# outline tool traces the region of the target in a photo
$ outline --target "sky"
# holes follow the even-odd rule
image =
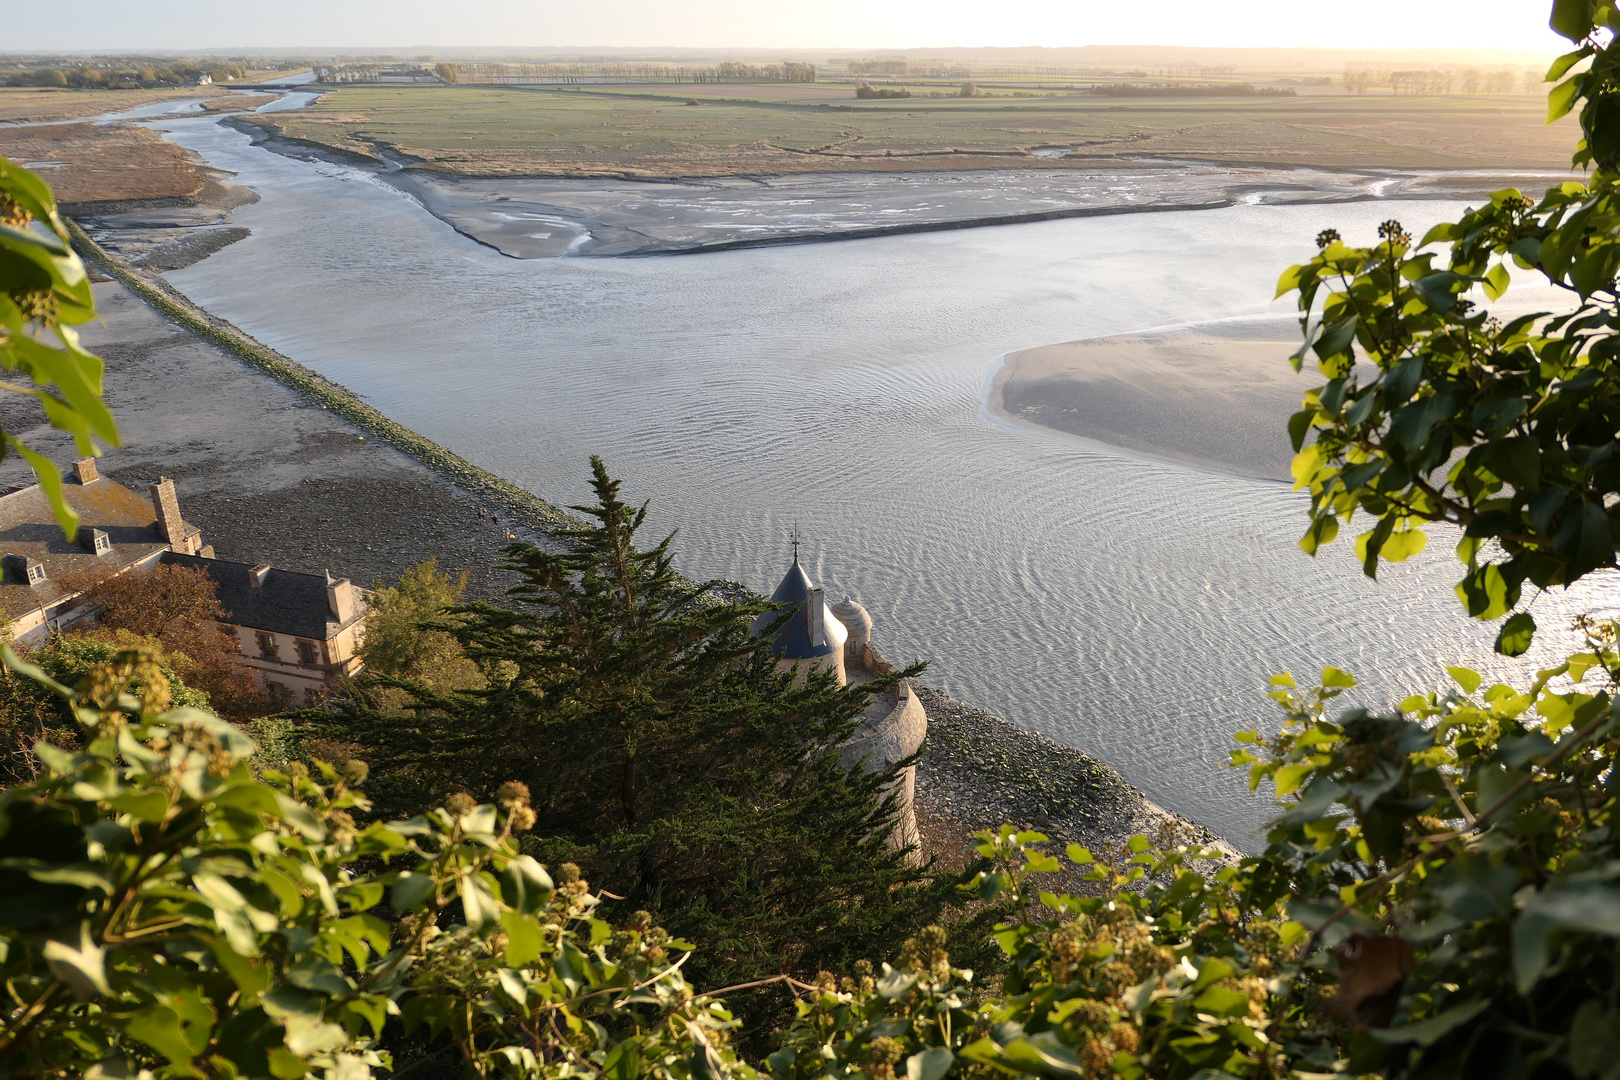
[[[1553,50],[1561,43],[1547,28],[1547,0],[1360,0],[1348,5],[1309,0],[1179,0],[1127,3],[1114,0],[472,0],[280,0],[274,3],[222,3],[218,0],[58,0],[9,5],[0,51],[96,51],[257,48],[400,49],[466,46],[522,47],[571,46],[920,49],[954,46],[1050,46],[1127,45]]]

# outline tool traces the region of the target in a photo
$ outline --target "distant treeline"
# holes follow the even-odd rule
[[[1093,86],[1089,92],[1093,94],[1116,97],[1245,96],[1298,96],[1293,88],[1257,87],[1250,83],[1157,84],[1109,83]]]
[[[903,87],[875,87],[863,81],[857,87],[855,92],[857,99],[897,99],[910,98],[914,95],[907,89]]]
[[[738,62],[724,62],[710,66],[679,65],[663,63],[463,63],[439,64],[434,72],[447,82],[478,83],[516,83],[531,82],[569,85],[591,82],[621,81],[626,82],[707,83],[758,81],[813,83],[818,80],[818,69],[814,63],[788,62],[758,65]]]
[[[1541,88],[1542,79],[1540,71],[1527,71],[1522,74],[1506,69],[1486,70],[1475,67],[1456,70],[1401,70],[1366,68],[1346,68],[1343,78],[1347,93],[1361,95],[1375,89],[1387,89],[1396,94],[1447,94],[1456,91],[1466,94],[1509,94],[1520,88],[1525,92],[1536,92]]]
[[[228,61],[156,61],[123,60],[104,62],[86,62],[70,66],[41,65],[21,68],[4,73],[5,84],[13,86],[64,87],[110,89],[128,89],[186,85],[200,81],[205,76],[216,82],[239,78],[248,70],[242,64]]]

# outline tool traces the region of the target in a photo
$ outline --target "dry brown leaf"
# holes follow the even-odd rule
[[[1387,1026],[1397,1007],[1402,986],[1414,963],[1411,947],[1399,938],[1357,932],[1336,950],[1339,961],[1339,983],[1337,991],[1326,1005],[1330,1015],[1359,1029]]]

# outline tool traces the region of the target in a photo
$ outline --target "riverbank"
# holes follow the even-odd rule
[[[128,269],[79,235],[81,249],[115,280],[95,285],[102,321],[85,328],[84,342],[107,360],[106,398],[120,421],[125,444],[102,459],[102,472],[138,490],[162,475],[174,478],[184,512],[222,557],[317,573],[327,569],[364,583],[392,583],[404,571],[431,557],[452,574],[468,571],[470,597],[500,602],[511,581],[495,567],[510,538],[546,544],[563,514],[530,493],[472,486],[464,478],[483,472],[428,441],[387,423],[354,396],[193,306],[158,277]],[[963,864],[974,833],[1007,821],[1044,830],[1056,840],[1101,848],[1141,830],[1156,834],[1177,818],[1157,808],[1102,762],[926,688],[918,688],[931,717],[930,742],[919,770],[917,804],[926,850],[951,865]],[[44,425],[26,399],[0,398],[0,422],[58,461],[74,457],[70,442]],[[19,458],[0,463],[0,485],[28,478]],[[1211,835],[1182,822],[1194,839]]]

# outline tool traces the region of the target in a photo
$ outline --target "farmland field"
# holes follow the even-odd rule
[[[1363,96],[1114,98],[1079,93],[1056,97],[928,98],[857,102],[848,86],[776,84],[602,89],[364,86],[339,88],[308,109],[257,118],[276,133],[365,155],[393,149],[444,171],[473,175],[555,175],[686,176],[850,170],[899,170],[1080,165],[1092,168],[1122,159],[1162,158],[1347,168],[1567,168],[1573,136],[1569,120],[1545,128],[1542,102],[1531,96]],[[757,92],[776,100],[739,100]]]
[[[164,101],[204,98],[225,98],[235,96],[218,87],[186,88],[177,87],[129,90],[90,90],[23,87],[0,87],[0,124],[48,121],[82,118]],[[246,81],[229,85],[246,87]]]

